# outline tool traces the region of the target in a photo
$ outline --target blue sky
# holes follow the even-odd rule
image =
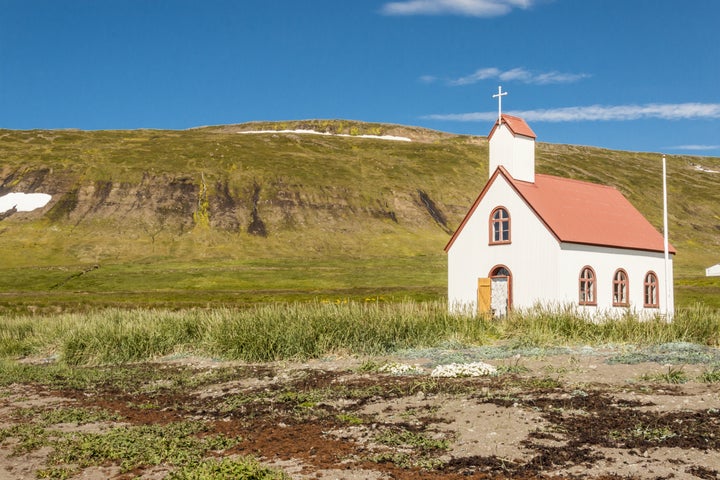
[[[112,129],[157,128],[177,129],[260,120],[336,118],[423,126],[449,132],[487,135],[497,114],[497,101],[491,97],[501,85],[509,94],[503,98],[503,112],[522,115],[536,132],[539,141],[598,146],[616,149],[720,156],[720,0],[71,0],[0,0],[0,128],[22,129],[49,128]]]

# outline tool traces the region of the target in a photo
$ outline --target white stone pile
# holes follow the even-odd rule
[[[497,371],[494,366],[481,362],[475,362],[471,363],[465,363],[463,364],[455,363],[437,366],[431,373],[431,377],[474,377],[496,375]]]
[[[394,375],[422,375],[424,372],[420,366],[416,365],[399,364],[395,363],[389,363],[391,364],[386,364],[380,367],[379,371],[383,373],[388,373]]]
[[[470,363],[454,363],[435,367],[430,374],[431,377],[443,377],[448,378],[489,376],[497,374],[497,369],[492,365],[482,362],[474,362]],[[421,375],[425,373],[422,367],[416,365],[412,365],[393,363],[382,365],[378,370],[382,373],[388,373],[394,375]]]

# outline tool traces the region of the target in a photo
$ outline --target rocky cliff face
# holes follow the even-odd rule
[[[42,216],[54,223],[65,222],[77,225],[83,221],[102,220],[142,222],[172,222],[183,228],[187,228],[192,224],[194,212],[198,203],[198,190],[193,180],[186,177],[157,176],[145,175],[139,183],[131,183],[86,179],[81,178],[72,172],[65,172],[46,168],[17,170],[9,172],[3,170],[0,187],[0,195],[12,192],[37,193],[47,193],[53,197],[49,204],[41,210],[24,214],[29,218]]]
[[[46,168],[5,169],[0,170],[0,196],[10,192],[43,193],[51,195],[52,199],[44,208],[31,212],[6,212],[5,218],[19,215],[28,219],[45,218],[51,222],[74,225],[96,222],[134,226],[150,233],[163,230],[181,234],[199,226],[231,232],[246,232],[253,235],[266,236],[283,229],[296,229],[321,223],[331,228],[348,228],[359,221],[381,221],[393,225],[437,227],[451,234],[444,206],[435,201],[423,190],[395,192],[369,199],[360,191],[329,185],[319,188],[308,188],[299,184],[290,184],[279,178],[264,181],[256,179],[244,183],[202,174],[198,176],[144,173],[139,182],[118,182],[85,178],[75,172]],[[463,210],[463,206],[449,207],[457,217]]]

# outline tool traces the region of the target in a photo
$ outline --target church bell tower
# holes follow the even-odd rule
[[[535,143],[536,135],[523,119],[502,113],[501,108],[502,97],[508,93],[502,91],[500,86],[497,94],[492,96],[498,98],[498,118],[488,136],[489,144],[489,176],[491,177],[499,166],[503,166],[514,179],[527,182],[534,183],[535,179]]]

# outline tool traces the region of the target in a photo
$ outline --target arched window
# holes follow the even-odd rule
[[[490,244],[507,244],[511,243],[510,228],[510,217],[508,211],[503,207],[497,207],[492,212],[490,216]]]
[[[656,274],[652,270],[646,274],[644,281],[644,285],[643,289],[644,307],[649,308],[659,308],[658,293],[658,279]]]
[[[593,306],[597,305],[596,296],[596,278],[594,270],[590,266],[585,266],[580,273],[579,282],[579,305],[588,305]]]
[[[512,275],[507,267],[503,265],[500,265],[495,267],[491,270],[490,277],[506,277],[510,278]]]
[[[627,272],[622,269],[618,269],[613,276],[613,306],[629,306],[628,292],[629,290],[628,286],[629,282]]]

